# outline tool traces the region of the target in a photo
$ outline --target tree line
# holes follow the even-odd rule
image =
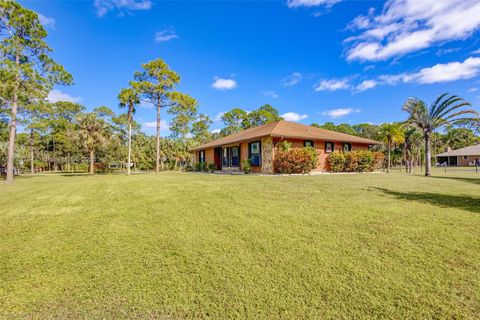
[[[0,166],[6,166],[6,182],[12,182],[15,168],[32,172],[48,170],[76,171],[87,170],[92,174],[97,170],[124,169],[129,175],[131,169],[159,171],[165,169],[179,168],[191,162],[190,148],[236,132],[283,119],[275,107],[267,104],[250,111],[236,107],[220,116],[224,125],[220,132],[211,132],[210,127],[213,122],[209,116],[199,112],[198,102],[192,97],[175,89],[182,78],[162,60],[158,59],[142,64],[139,71],[133,73],[132,78],[118,93],[118,106],[123,113],[116,114],[110,107],[100,106],[89,113],[83,105],[66,101],[49,102],[47,98],[50,91],[57,85],[73,85],[73,76],[50,57],[52,51],[45,42],[47,34],[36,13],[12,1],[1,1],[0,9]],[[442,94],[429,107],[421,100],[412,98],[407,100],[402,109],[408,113],[408,120],[401,123],[388,123],[377,125],[365,123],[355,125],[326,123],[319,125],[314,122],[313,126],[385,142],[380,148],[387,154],[387,171],[392,164],[405,163],[408,169],[425,162],[426,174],[430,173],[431,152],[435,153],[443,151],[446,147],[459,148],[479,142],[478,112],[467,108],[471,105],[459,97]],[[135,120],[136,109],[142,104],[154,105],[156,119],[155,136],[146,135]],[[173,118],[169,123],[170,137],[160,137],[162,108]],[[19,125],[25,130],[17,135],[17,129]]]

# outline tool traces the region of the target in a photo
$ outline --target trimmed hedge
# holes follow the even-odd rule
[[[288,174],[302,174],[309,173],[313,169],[317,167],[318,163],[318,159],[316,151],[312,148],[309,147],[305,148],[292,148],[284,150],[278,150],[275,156],[274,166],[277,173]]]
[[[370,172],[382,167],[384,157],[383,153],[379,152],[375,152],[364,150],[358,150],[360,151],[341,152],[335,151],[330,154],[327,159],[331,172]]]

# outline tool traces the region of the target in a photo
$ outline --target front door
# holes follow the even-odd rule
[[[455,156],[450,156],[449,159],[449,166],[457,166],[457,157]]]
[[[216,168],[216,170],[221,170],[222,166],[221,164],[222,152],[222,148],[220,147],[214,149],[214,160]]]

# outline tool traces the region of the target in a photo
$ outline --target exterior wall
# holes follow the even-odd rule
[[[325,141],[321,140],[313,140],[314,144],[314,149],[316,150],[318,157],[318,166],[311,172],[322,172],[329,171],[327,159],[330,153],[325,152]],[[304,147],[304,141],[306,140],[300,139],[284,139],[282,140],[278,138],[274,140],[275,145],[275,149],[279,149],[278,148],[281,142],[286,140],[292,144],[292,147],[297,147],[299,148]],[[355,150],[368,150],[369,145],[365,144],[351,143],[353,152]],[[327,141],[330,142],[334,142],[334,151],[338,151],[343,150],[343,142],[333,141]]]
[[[463,156],[458,156],[457,159],[457,166],[469,166],[472,162],[474,166],[474,164],[477,159],[480,159],[480,155],[470,155],[472,156],[467,156],[467,160],[466,158],[465,160]]]
[[[274,166],[273,161],[275,157],[275,153],[278,149],[281,142],[286,140],[292,144],[292,147],[304,147],[304,139],[284,139],[268,137],[266,137],[259,139],[254,139],[247,141],[230,145],[227,146],[240,146],[240,168],[221,167],[223,171],[237,171],[243,168],[243,161],[248,159],[248,146],[250,142],[261,141],[261,166],[252,166],[250,171],[257,173],[263,173],[270,174],[274,173]],[[325,152],[325,141],[321,140],[313,140],[314,144],[314,148],[317,152],[319,162],[317,167],[312,172],[322,172],[329,171],[327,160],[329,153]],[[205,159],[207,163],[214,163],[214,148],[209,148],[205,150]],[[352,143],[352,150],[368,150],[369,144],[364,144]],[[343,150],[343,142],[334,141],[334,151],[338,151]],[[464,160],[459,157],[459,165],[464,161],[467,163],[475,160],[475,155],[469,160]],[[195,151],[194,156],[194,161],[199,161],[199,151]]]

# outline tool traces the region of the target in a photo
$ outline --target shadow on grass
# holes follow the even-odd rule
[[[373,189],[378,190],[388,195],[396,197],[397,199],[411,201],[417,201],[431,204],[446,208],[454,208],[469,211],[473,213],[480,213],[480,198],[466,195],[452,195],[435,193],[421,192],[402,192],[385,189],[386,188],[370,187]]]
[[[443,179],[448,179],[460,181],[470,183],[476,184],[480,184],[480,177],[478,178],[470,178],[462,177],[444,176],[431,176],[428,178]]]

